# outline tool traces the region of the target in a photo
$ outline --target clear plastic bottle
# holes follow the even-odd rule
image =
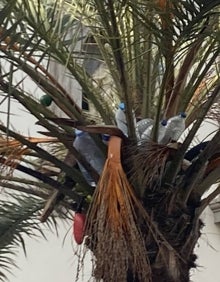
[[[159,144],[163,144],[162,142],[166,132],[166,128],[167,122],[166,120],[162,120],[160,123],[158,131],[158,142]]]
[[[122,103],[120,103],[118,108],[115,114],[116,123],[118,128],[127,136],[128,136],[128,131],[126,117],[124,110],[125,112],[125,105],[122,101]]]
[[[149,126],[153,124],[153,120],[149,118],[144,118],[146,119],[143,119],[137,122],[136,127],[136,135],[138,140],[141,140],[141,137],[144,132]]]
[[[73,143],[73,145],[81,155],[83,155],[89,164],[100,174],[101,174],[105,161],[103,154],[94,141],[87,132],[84,132],[79,130],[75,130],[76,137]],[[94,181],[88,172],[83,166],[83,165],[78,162],[77,162],[79,166],[80,170],[88,183],[92,186],[96,186]]]
[[[166,144],[171,141],[175,141],[176,142],[180,137],[183,132],[184,132],[185,128],[185,122],[186,114],[184,113],[180,113],[179,115],[172,117],[168,120],[164,137],[162,140],[162,144]]]
[[[167,121],[166,120],[162,120],[159,125],[158,132],[158,143],[160,143],[161,144],[165,134],[166,130]],[[153,122],[152,122],[143,133],[141,136],[141,140],[150,141],[152,138],[152,131],[154,126]]]
[[[142,133],[141,137],[141,141],[149,141],[153,138],[152,137],[151,135],[154,124],[152,124],[148,126],[146,130]]]

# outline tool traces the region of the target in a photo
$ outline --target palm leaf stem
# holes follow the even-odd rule
[[[97,42],[98,47],[102,58],[104,62],[107,66],[111,76],[113,79],[115,85],[117,89],[120,89],[120,85],[119,81],[120,81],[118,72],[117,71],[114,65],[113,63],[112,65],[112,60],[110,55],[109,54],[108,48],[105,47],[103,42],[104,40],[99,33],[98,35],[97,32],[95,29],[91,28],[92,31],[96,42]],[[121,97],[120,98],[121,100]]]
[[[211,193],[205,198],[201,201],[201,205],[198,209],[199,214],[201,214],[208,205],[220,194],[220,185],[218,185],[218,187]],[[220,173],[220,169],[218,169],[218,173]]]
[[[63,133],[58,131],[57,128],[52,125],[45,118],[41,116],[40,111],[41,110],[45,110],[42,112],[45,112],[48,116],[48,113],[42,106],[37,103],[32,99],[28,97],[26,97],[20,92],[16,89],[13,89],[13,91],[12,95],[30,111],[40,122],[43,125],[49,130],[54,133],[54,136],[58,138],[70,151],[72,153],[73,153],[76,158],[88,171],[92,176],[97,183],[99,176],[98,174],[94,169],[86,160],[69,142],[64,136]],[[72,169],[75,173],[71,173],[70,177],[73,178],[73,177],[79,177],[84,180],[82,182],[81,180],[81,185],[86,185],[87,187],[87,184],[84,179],[81,175],[80,172],[73,168]],[[8,85],[4,83],[3,87],[4,87]],[[61,169],[66,170],[63,166]],[[29,142],[29,144],[34,144],[30,142]],[[47,159],[47,160],[52,162],[51,160]],[[75,181],[78,182],[76,178],[75,179]],[[61,162],[60,165],[61,167]]]
[[[182,109],[184,112],[186,110],[188,105],[189,105],[190,101],[194,94],[196,90],[199,86],[202,81],[212,66],[219,54],[219,50],[216,50],[212,55],[211,59],[207,62],[208,58],[213,51],[213,49],[216,43],[216,40],[213,40],[210,44],[209,48],[207,50],[204,55],[200,60],[198,65],[196,69],[193,73],[191,79],[188,81],[184,91],[182,95],[181,94],[182,99],[181,103]]]
[[[146,12],[146,9],[142,9],[142,6],[141,9],[139,5],[136,5],[136,2],[130,1],[128,4],[129,7],[131,7],[131,13],[138,19],[142,26],[146,28],[146,30],[148,30],[152,31],[155,36],[155,37],[160,38],[162,37],[160,28],[157,23],[153,22],[151,17],[146,17],[146,13],[148,15]]]
[[[212,184],[218,181],[220,177],[220,167],[218,167],[216,168],[208,174],[196,189],[195,192],[201,197],[203,196],[206,191],[210,188]]]
[[[5,189],[5,188],[10,190],[22,192],[27,194],[36,196],[43,199],[47,199],[50,194],[48,192],[44,192],[31,187],[25,187],[17,184],[13,184],[8,182],[2,182],[1,180],[0,185],[1,187]]]
[[[79,194],[71,190],[59,182],[38,171],[32,169],[28,167],[26,167],[20,164],[17,164],[16,167],[17,170],[29,175],[51,186],[51,187],[56,189],[62,193],[68,196],[72,199],[77,199],[79,198]],[[5,158],[1,157],[0,159],[0,163],[2,163],[4,164],[6,160]],[[89,186],[89,190],[88,188],[87,192],[91,191],[91,189]],[[10,162],[8,162],[7,165],[10,165]],[[83,189],[83,191],[85,191],[87,190]]]
[[[169,72],[165,89],[165,109],[164,116],[166,119],[170,117],[169,108],[170,110],[169,104],[174,86],[174,79],[175,81],[174,74],[174,60],[175,48],[173,42],[173,38],[174,34],[172,18],[171,9],[171,3],[168,1],[160,1],[159,4],[160,8],[162,11],[162,13],[160,13],[161,23],[161,28],[163,36],[162,36],[159,47],[161,50],[161,54],[163,54],[165,61],[165,69],[169,69]],[[163,48],[160,48],[162,44]],[[171,114],[172,117],[175,114]]]
[[[195,96],[195,100],[197,100],[197,106],[196,108],[194,104],[194,109],[189,115],[186,120],[186,126],[188,126],[194,121],[200,110],[200,105],[201,107],[202,102],[206,97],[204,94],[201,98],[203,90],[206,90],[204,86],[203,89],[199,90],[199,93],[196,92],[196,88],[197,90],[198,88],[203,81],[206,73],[207,73],[211,66],[214,61],[215,63],[216,58],[218,57],[219,51],[217,51],[213,56],[210,61],[209,61],[199,77],[198,78],[194,86],[190,91],[189,89],[189,99],[190,97],[190,93],[191,95],[192,93],[191,98],[194,98],[193,93],[194,90],[194,95],[200,95],[197,97]],[[216,85],[217,79],[213,79],[213,80],[210,86],[209,87],[208,92],[211,92],[213,86],[214,87]],[[187,101],[189,106],[190,100],[186,101],[185,105],[187,105]],[[207,93],[207,91],[204,92]]]
[[[94,105],[97,111],[100,115],[105,123],[112,123],[112,116],[108,114],[111,112],[107,103],[102,97],[100,89],[95,88],[93,84],[93,80],[91,78],[85,71],[81,65],[67,56],[68,52],[68,50],[63,46],[61,42],[59,42],[59,48],[55,48],[55,46],[53,46],[53,42],[51,42],[44,36],[46,35],[41,34],[49,46],[50,55],[57,61],[63,63],[61,64],[66,66],[66,67],[75,78],[82,88],[85,93],[86,93],[88,98]],[[105,107],[102,106],[105,105]]]
[[[133,41],[132,43],[132,38],[129,36],[123,40],[126,42],[124,43],[126,50],[128,54],[128,60],[127,58],[128,63],[130,63],[129,69],[133,70],[134,68],[133,80],[135,84],[135,91],[137,91],[137,96],[139,97],[138,102],[141,98],[142,88],[141,90],[142,83],[142,79],[141,72],[142,66],[141,62],[138,58],[142,57],[141,56],[141,48],[139,43],[141,39],[139,31],[140,25],[137,19],[134,15],[132,15],[132,19],[133,23],[130,26],[131,30],[133,26]],[[122,30],[122,34],[126,34],[126,31]],[[127,16],[129,20],[130,14],[127,15]],[[132,48],[128,48],[128,46],[132,46]],[[126,30],[126,25],[125,28]]]
[[[164,98],[165,96],[165,92],[167,85],[167,84],[169,80],[170,70],[170,66],[168,63],[166,66],[165,73],[164,73],[161,85],[159,92],[156,108],[155,122],[154,125],[153,129],[153,133],[152,138],[153,136],[153,141],[157,141],[158,131],[159,124],[161,117],[162,113],[161,112],[163,105]],[[172,67],[171,68],[172,70]]]
[[[201,154],[200,154],[198,158],[187,170],[185,175],[185,180],[182,184],[181,187],[185,192],[182,198],[184,203],[186,203],[195,187],[196,190],[198,186],[199,188],[199,185],[195,185],[196,183],[198,184],[197,181],[201,174],[202,172],[202,176],[203,176],[205,172],[204,167],[207,163],[209,159],[213,154],[216,150],[219,145],[220,135],[220,130],[218,130],[218,131],[213,138],[208,144]]]
[[[203,194],[210,188],[212,184],[217,182],[219,180],[220,172],[220,168],[218,167],[215,168],[215,169],[211,171],[208,175],[206,175],[204,179],[196,189],[195,191],[201,198]]]
[[[118,28],[117,19],[114,8],[114,3],[110,0],[107,1],[107,4],[109,13],[105,12],[107,11],[103,3],[99,3],[101,2],[97,0],[95,2],[101,18],[102,18],[102,22],[108,35],[109,43],[112,49],[113,56],[115,63],[119,76],[119,81],[118,85],[119,95],[126,105],[126,116],[128,127],[128,133],[131,138],[135,140],[136,138],[135,130],[134,125],[132,105],[133,103],[131,97],[133,96],[129,92],[129,87],[127,84],[128,79],[128,75],[125,68],[125,64],[123,55],[122,50],[122,43],[120,37],[120,33]],[[105,20],[108,18],[109,22]]]
[[[76,118],[82,122],[86,119],[80,115],[81,111],[78,107],[73,101],[64,89],[57,82],[47,70],[42,66],[32,57],[29,57],[23,50],[22,54],[25,54],[25,58],[38,67],[34,70],[20,58],[15,57],[6,50],[1,51],[7,52],[7,56],[13,61],[17,61],[18,65],[23,67],[22,68],[25,72],[50,95],[55,98],[54,100],[70,117],[73,117],[72,113],[74,112]],[[65,57],[66,51],[62,44],[59,49],[53,47],[54,42],[49,41],[48,37],[45,37],[45,33],[41,34],[42,38],[46,41],[49,46],[47,52],[52,51],[51,56],[53,57],[56,53],[55,60],[61,60],[62,64],[65,64],[68,69],[74,76],[80,84],[94,104],[96,108],[106,123],[111,122],[110,115],[107,115],[102,106],[100,102],[94,95],[97,91],[89,80],[91,80],[80,65],[75,62],[71,61],[71,62]],[[51,82],[50,84],[41,73],[37,72],[37,68],[38,68],[50,78]],[[61,93],[68,99],[62,99],[62,103],[60,102],[61,100],[59,93]],[[105,109],[108,109],[108,105],[105,101]],[[106,112],[110,113],[110,109]],[[16,47],[16,51],[19,49]],[[32,27],[35,28],[35,26]]]
[[[148,97],[149,101],[149,117],[153,118],[155,111],[155,102],[154,100],[156,96],[155,93],[158,93],[158,88],[157,90],[158,85],[161,85],[161,75],[160,71],[161,71],[158,66],[161,64],[162,66],[162,62],[163,60],[160,56],[161,54],[159,48],[156,52],[156,53],[154,56],[154,60],[152,70],[151,81],[151,85],[150,89],[151,89],[150,97]]]
[[[7,112],[11,112],[11,96],[12,88],[10,86],[12,85],[13,75],[13,66],[11,63],[10,68],[9,83],[10,87],[9,85],[8,98],[8,103]],[[7,115],[7,128],[9,128],[10,122],[10,115]],[[6,135],[8,136],[7,132]]]
[[[150,116],[150,111],[152,106],[151,102],[152,96],[151,79],[152,81],[152,66],[151,68],[152,62],[152,51],[153,53],[152,46],[152,35],[150,32],[147,37],[146,44],[145,43],[146,52],[144,56],[145,61],[144,64],[143,69],[144,67],[144,72],[145,76],[143,77],[144,79],[143,93],[142,104],[142,109],[141,114],[142,118],[145,118]]]
[[[7,17],[8,15],[12,14],[12,12],[14,8],[16,5],[16,1],[10,0],[8,0],[4,7],[2,9],[0,13],[0,25],[2,25],[4,21]]]
[[[32,98],[16,88],[17,87],[13,87],[12,96],[28,110],[32,114],[37,118],[38,122],[38,124],[40,124],[44,126],[52,132],[53,132],[53,137],[57,137],[55,133],[59,133],[58,129],[47,121],[48,118],[57,117],[54,113],[37,102]],[[0,82],[1,86],[0,86],[3,91],[7,93],[8,92],[8,88],[9,86],[7,82]],[[64,125],[60,125],[61,128],[65,130],[65,132],[66,132],[72,136],[73,136],[72,127],[71,129],[67,126]]]
[[[43,189],[48,190],[52,189],[51,188],[51,187],[46,184],[42,182],[38,182],[37,180],[37,182],[32,180],[20,177],[10,176],[12,175],[7,176],[6,174],[6,176],[0,175],[0,179],[1,181],[5,181],[7,182],[9,181],[17,183],[21,183],[25,185],[38,187],[38,186]]]
[[[5,39],[5,41],[7,45],[8,48],[16,52],[18,52],[23,56],[24,60],[23,62],[21,59],[14,56],[11,53],[11,56],[13,56],[12,61],[17,60],[20,66],[21,64],[23,70],[30,75],[31,74],[23,69],[23,65],[25,61],[27,61],[35,66],[35,71],[39,70],[38,69],[46,76],[57,89],[59,89],[62,94],[67,98],[68,102],[70,102],[72,107],[77,111],[75,112],[81,113],[81,110],[74,102],[70,97],[66,91],[58,82],[40,63],[40,61],[36,61],[34,57],[31,56],[31,53],[27,53],[21,49],[19,45],[17,43],[13,43],[12,45],[12,40],[8,35]],[[5,31],[1,30],[0,35],[0,37],[3,32]],[[10,32],[8,29],[7,33],[10,34]],[[32,48],[31,52],[33,53],[34,50]],[[25,46],[23,48],[25,51]],[[34,47],[37,48],[37,46]],[[41,60],[43,59],[42,57]],[[81,116],[77,117],[78,118]]]
[[[191,48],[186,56],[182,65],[179,71],[178,77],[177,77],[173,91],[169,98],[169,101],[166,108],[166,117],[170,117],[176,114],[179,107],[180,97],[182,97],[181,93],[182,93],[186,80],[187,76],[196,56],[197,53],[203,42],[203,38],[198,38],[198,39]]]
[[[34,82],[38,85],[47,93],[52,97],[53,97],[54,102],[58,104],[61,109],[70,117],[72,118],[76,118],[83,122],[84,120],[78,110],[77,111],[78,108],[72,100],[69,95],[65,97],[67,99],[64,99],[63,93],[60,92],[59,89],[50,82],[49,82],[47,78],[35,69],[34,69],[29,65],[25,62],[19,58],[17,58],[8,53],[7,56],[11,59],[13,63],[17,62],[18,66],[21,66],[22,70],[30,76]],[[59,101],[62,100],[62,103]]]
[[[126,113],[128,128],[128,133],[131,138],[131,139],[135,140],[136,139],[136,135],[134,126],[133,111],[133,105],[132,96],[129,92],[128,77],[128,75],[126,71],[125,64],[122,51],[122,44],[120,38],[120,33],[118,29],[117,20],[117,18],[115,14],[114,5],[112,0],[108,0],[108,5],[110,13],[110,18],[112,26],[112,32],[115,37],[112,41],[113,54],[116,62],[116,65],[120,75],[120,79],[121,89],[123,96],[121,96],[125,99],[126,109]]]
[[[23,144],[27,146],[28,148],[33,150],[38,153],[38,155],[42,158],[47,160],[52,163],[53,163],[63,171],[65,171],[67,175],[73,179],[78,183],[82,185],[85,189],[89,188],[88,184],[79,171],[70,167],[55,157],[50,154],[46,151],[35,144],[27,140],[22,136],[10,130],[8,130],[8,134],[12,137],[19,141]],[[0,124],[0,130],[4,132],[7,132],[7,128],[4,126]]]

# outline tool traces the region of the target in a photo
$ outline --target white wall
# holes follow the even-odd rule
[[[27,257],[25,257],[23,252],[20,251],[16,260],[20,269],[13,268],[13,274],[9,276],[9,282],[71,282],[75,281],[78,263],[78,259],[76,254],[79,250],[79,247],[72,243],[72,233],[71,224],[64,225],[60,222],[59,237],[54,233],[46,232],[47,240],[40,238],[37,240],[28,238],[25,240],[27,249]],[[89,281],[91,270],[90,256],[86,260],[86,266],[78,281],[81,282]]]
[[[198,268],[192,271],[192,278],[191,278],[193,282],[220,282],[220,274],[219,270],[220,264],[220,224],[215,224],[214,222],[213,213],[210,208],[207,208],[202,215],[202,219],[205,224],[204,228],[202,230],[202,234],[200,239],[196,247],[195,251],[198,256],[197,265],[198,263]]]
[[[192,276],[191,278],[193,282],[220,282],[219,268],[220,256],[220,224],[214,224],[214,216],[212,210],[208,207],[203,213],[201,218],[205,225],[201,232],[201,236],[195,249],[195,252],[198,256],[197,264],[198,268],[192,271]],[[210,140],[213,136],[213,134],[219,126],[215,120],[207,119],[202,125],[197,135],[196,141]]]

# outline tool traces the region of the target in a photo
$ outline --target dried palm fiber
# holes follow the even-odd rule
[[[120,137],[112,136],[109,141],[108,156],[102,173],[96,189],[94,193],[93,199],[87,215],[87,220],[85,230],[88,246],[92,251],[95,257],[95,279],[105,281],[112,282],[118,281],[122,282],[127,281],[127,276],[128,270],[136,276],[140,281],[145,282],[151,281],[151,270],[143,237],[137,223],[140,219],[142,208],[133,191],[123,170],[121,163],[121,146],[122,140]]]
[[[1,168],[4,170],[4,168],[9,167],[10,167],[10,172],[12,172],[16,167],[17,163],[21,160],[22,156],[30,153],[30,149],[19,141],[18,140],[1,136],[0,139],[0,156],[6,157],[6,161],[3,163]],[[50,138],[26,137],[26,138],[29,142],[36,143],[45,143],[58,142],[57,138]]]
[[[127,150],[128,152],[125,159],[125,164],[128,168],[129,172],[129,180],[133,185],[137,184],[141,191],[139,191],[142,197],[146,189],[150,189],[154,190],[160,187],[165,168],[170,155],[171,156],[175,153],[177,148],[168,146],[158,144],[154,142],[144,142],[138,146],[130,146]],[[138,170],[136,169],[138,165]]]

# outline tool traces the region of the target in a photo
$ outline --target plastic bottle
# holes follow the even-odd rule
[[[148,127],[153,124],[153,120],[149,118],[144,118],[146,119],[143,119],[137,122],[136,127],[136,135],[139,141],[140,139],[141,141],[141,136]]]
[[[152,124],[148,126],[146,130],[142,133],[141,137],[141,141],[149,141],[153,138],[152,137],[151,135],[152,131],[154,125]]]
[[[162,120],[160,123],[158,131],[158,142],[159,144],[163,144],[162,142],[166,132],[166,128],[167,122],[166,120]]]
[[[87,132],[84,132],[79,130],[75,130],[76,137],[73,143],[73,145],[81,155],[83,155],[89,164],[100,174],[101,174],[105,161],[103,154],[94,141]],[[92,186],[94,187],[95,186],[95,182],[94,181],[88,172],[83,166],[83,165],[78,162],[77,162],[79,166],[80,170],[88,183]]]
[[[123,102],[119,104],[119,108],[117,110],[115,114],[116,123],[118,128],[127,136],[128,136],[128,131],[126,118],[125,114],[124,110],[125,112],[125,105]]]
[[[161,144],[165,134],[166,130],[167,121],[166,120],[162,120],[159,125],[158,132],[158,143],[160,143]],[[141,140],[150,141],[152,138],[152,132],[154,125],[152,120],[152,124],[148,126],[146,130],[145,130],[141,136]]]
[[[184,132],[185,128],[185,122],[186,114],[184,113],[180,113],[179,115],[172,117],[168,120],[164,137],[162,140],[162,144],[166,144],[171,141],[175,141],[176,142],[180,137],[183,132]]]

